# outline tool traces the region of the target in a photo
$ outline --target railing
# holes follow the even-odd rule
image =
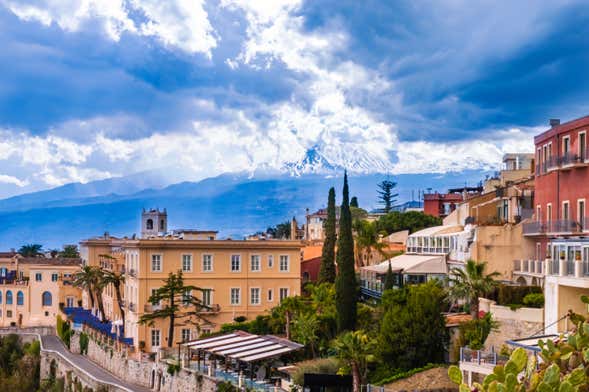
[[[127,273],[127,275],[132,276],[130,277],[135,277],[137,276],[136,271],[135,269],[129,269]]]
[[[549,263],[549,273],[552,275],[559,275],[560,273],[560,260],[558,259],[551,259]]]
[[[566,259],[566,274],[570,276],[574,276],[575,274],[575,261],[573,260],[568,259],[567,261]]]
[[[494,366],[498,364],[502,364],[507,363],[508,357],[500,355],[493,351],[473,350],[467,347],[460,347],[460,362],[467,362],[476,363],[480,365],[482,364]]]
[[[220,308],[220,304],[211,304],[213,305],[208,305],[208,309],[202,309],[197,313],[216,313],[220,312],[221,306]]]
[[[573,165],[578,162],[580,162],[580,157],[576,154],[570,152],[566,152],[568,153],[565,153],[561,156],[558,159],[559,166],[566,166]]]
[[[136,312],[136,308],[137,308],[135,303],[130,302],[128,306],[128,309],[132,312]]]
[[[513,260],[513,272],[520,275],[525,274],[542,275],[543,271],[543,260]]]
[[[545,222],[540,221],[526,222],[523,226],[523,234],[526,235],[560,234],[567,234],[580,233],[589,221],[587,217],[582,220],[586,223],[582,224],[573,220],[553,220]]]

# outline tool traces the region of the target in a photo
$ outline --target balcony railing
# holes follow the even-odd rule
[[[543,275],[543,261],[539,260],[514,260],[514,266],[513,270],[515,274],[524,275],[522,274]]]
[[[132,312],[136,312],[137,308],[136,304],[131,302],[130,302],[128,306],[128,309]]]
[[[554,220],[546,222],[536,221],[524,223],[523,228],[523,234],[529,236],[533,235],[554,234],[573,234],[582,232],[584,225],[574,220]],[[588,218],[584,218],[583,221],[588,222]]]
[[[154,304],[148,303],[144,305],[144,312],[152,312],[163,309],[161,304]]]
[[[136,277],[137,275],[136,270],[134,269],[130,269],[125,273],[128,275],[132,277]]]
[[[507,363],[508,357],[500,355],[493,351],[473,350],[467,347],[460,347],[460,362],[465,362],[476,363],[480,365],[494,365]]]
[[[549,157],[546,161],[542,162],[536,166],[536,175],[540,175],[559,168],[564,169],[569,169],[578,166],[586,166],[589,160],[589,151],[585,150],[578,154],[572,152],[568,152],[558,157]]]
[[[209,306],[209,308],[207,309],[202,309],[199,313],[219,313],[221,308],[219,304],[212,304],[207,306]]]

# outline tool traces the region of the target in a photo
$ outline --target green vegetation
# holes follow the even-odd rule
[[[291,235],[291,221],[288,221],[280,223],[273,227],[268,227],[266,231],[266,234],[271,236],[272,238],[285,239],[289,239]]]
[[[373,254],[375,252],[386,258],[388,255],[384,250],[386,244],[381,241],[377,228],[376,222],[371,222],[364,220],[354,220],[353,227],[355,234],[355,242],[356,252],[358,256],[358,266],[370,265]]]
[[[80,335],[79,341],[80,347],[80,352],[82,355],[86,355],[88,351],[89,337],[86,333],[82,332]]]
[[[336,218],[335,195],[335,191],[333,187],[329,190],[327,210],[327,218],[324,224],[325,239],[323,244],[319,277],[319,282],[327,282],[334,283],[336,278],[335,257],[336,233]]]
[[[343,194],[340,217],[338,244],[336,257],[338,269],[338,273],[335,284],[336,292],[336,317],[338,332],[349,331],[354,331],[356,324],[357,285],[354,266],[354,241],[352,233],[352,220],[349,205],[349,193],[347,173],[344,176]]]
[[[459,347],[466,346],[474,350],[478,350],[482,349],[487,338],[491,331],[496,329],[499,325],[492,318],[491,314],[487,313],[481,318],[472,320],[462,323],[459,327],[459,337],[457,342]]]
[[[0,337],[0,390],[14,392],[61,391],[65,389],[55,389],[55,378],[53,374],[53,380],[45,380],[40,383],[40,345],[38,341],[23,344],[18,335],[12,334],[6,336]]]
[[[544,306],[545,301],[544,294],[542,293],[531,293],[526,295],[523,299],[523,303],[526,307],[537,308],[543,308]]]
[[[388,266],[387,273],[385,277],[383,288],[386,291],[394,288],[395,280],[395,276],[392,270],[392,268],[390,260],[389,261]]]
[[[442,313],[447,307],[446,292],[437,282],[430,282],[425,284],[409,286],[401,289],[385,291],[382,301],[384,313],[378,337],[378,354],[381,366],[392,372],[397,369],[406,370],[422,366],[431,362],[443,362],[445,350],[448,340],[445,318]]]
[[[430,363],[426,365],[406,371],[402,371],[386,378],[380,380],[372,383],[375,385],[380,386],[394,382],[403,379],[408,378],[418,373],[435,368],[445,367],[448,365],[442,364],[436,364]]]
[[[339,372],[340,366],[338,360],[332,357],[328,357],[330,358],[325,358],[309,360],[297,363],[297,368],[292,377],[292,382],[297,385],[303,385],[304,377],[304,373],[327,374],[335,375]]]
[[[384,180],[377,184],[377,188],[378,198],[379,204],[382,206],[381,211],[386,213],[390,213],[398,197],[398,193],[393,193],[397,183],[389,180]]]
[[[543,292],[541,287],[537,286],[524,286],[506,285],[502,284],[498,286],[497,295],[497,304],[502,306],[519,305],[524,305],[524,298],[530,294],[542,294]],[[539,297],[532,297],[528,300],[535,301],[539,301]],[[543,295],[542,298],[542,303],[541,308],[543,305]],[[538,302],[533,303],[537,304]]]
[[[56,332],[66,347],[70,348],[70,342],[73,331],[70,327],[70,323],[67,321],[62,319],[59,314],[56,319]]]
[[[42,245],[38,244],[24,244],[18,251],[18,253],[24,257],[37,257],[42,255]]]
[[[353,208],[359,208],[359,205],[358,200],[356,196],[353,196],[350,201],[350,207]]]
[[[493,279],[499,275],[496,271],[485,275],[486,262],[479,262],[472,260],[468,260],[464,270],[457,268],[453,268],[449,279],[451,284],[450,293],[451,298],[455,300],[464,300],[469,304],[471,316],[475,319],[479,318],[479,297],[483,297],[493,291],[498,283]]]
[[[411,233],[430,227],[442,225],[442,219],[440,218],[431,216],[418,211],[412,211],[404,212],[392,211],[381,217],[376,222],[376,227],[378,232],[388,235],[392,233],[404,230],[408,230]]]
[[[179,325],[196,324],[202,319],[201,312],[210,308],[204,305],[200,299],[194,295],[197,292],[202,292],[205,290],[198,287],[184,284],[182,272],[179,270],[177,274],[170,273],[167,279],[163,281],[165,284],[158,289],[149,297],[149,302],[153,304],[158,304],[162,305],[151,312],[146,312],[140,317],[139,322],[141,324],[153,325],[155,320],[160,319],[169,319],[169,324],[167,346],[171,348],[174,338],[174,327]]]
[[[562,392],[585,391],[589,390],[589,379],[587,375],[589,368],[589,324],[584,316],[569,312],[569,318],[576,327],[572,333],[555,341],[549,340],[539,340],[541,362],[534,355],[530,355],[521,347],[512,352],[509,361],[504,365],[496,365],[492,374],[486,376],[482,384],[477,383],[473,384],[472,389],[463,383],[461,370],[456,365],[449,368],[448,373],[452,381],[460,385],[460,391],[477,391],[482,392],[501,391]],[[583,295],[580,300],[589,305],[589,297]]]
[[[372,339],[362,330],[356,331],[348,331],[338,336],[333,342],[333,347],[342,367],[339,372],[348,372],[352,374],[353,380],[353,391],[359,391],[361,383],[366,379],[369,363],[374,362],[375,358],[376,342]]]
[[[96,272],[96,268],[86,265],[81,268],[81,270],[74,275],[73,285],[82,289],[86,291],[89,295],[90,300],[92,309],[95,305],[95,297],[94,295],[96,278],[97,276]]]
[[[123,301],[121,293],[121,285],[125,282],[125,278],[124,274],[119,273],[112,271],[105,271],[102,276],[102,284],[106,287],[110,284],[113,286],[115,293],[118,306],[122,321],[123,329],[125,325],[125,314]],[[111,257],[106,255],[101,255],[107,257],[105,256]]]
[[[77,245],[65,245],[62,251],[58,253],[59,257],[66,258],[79,258],[80,256]]]

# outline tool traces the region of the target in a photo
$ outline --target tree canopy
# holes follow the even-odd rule
[[[387,235],[398,231],[408,230],[412,233],[430,227],[442,225],[442,219],[425,214],[419,211],[413,211],[403,212],[393,211],[383,216],[382,216],[376,221],[376,225],[378,232],[386,233]]]
[[[325,237],[323,244],[319,277],[319,282],[335,282],[336,272],[335,261],[336,229],[336,217],[335,194],[335,190],[332,186],[329,191],[328,197],[327,214],[327,218],[324,222],[323,226]]]
[[[266,231],[267,234],[274,238],[281,239],[286,239],[290,238],[291,234],[291,222],[287,221],[277,224],[278,225],[272,227],[268,227]]]
[[[26,244],[22,246],[19,248],[18,253],[24,257],[36,257],[42,255],[42,245],[38,244]]]
[[[398,196],[398,193],[394,193],[394,190],[397,184],[397,183],[390,180],[384,180],[377,184],[378,202],[382,206],[381,210],[386,213],[390,212],[394,206]]]
[[[65,245],[62,250],[63,251],[59,252],[59,256],[63,258],[79,258],[80,256],[77,245]]]

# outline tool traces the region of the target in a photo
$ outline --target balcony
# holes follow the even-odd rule
[[[207,306],[210,308],[206,309],[203,309],[198,312],[200,314],[215,314],[220,312],[221,308],[219,304],[212,304]]]
[[[131,302],[128,305],[128,307],[129,311],[134,312],[136,312],[137,308],[136,304]]]
[[[134,277],[134,279],[137,275],[137,271],[134,269],[130,269],[126,272],[126,276],[127,275],[131,277]]]
[[[584,220],[585,224],[581,224],[573,220],[554,220],[546,222],[536,221],[524,223],[523,228],[523,234],[526,236],[553,235],[569,235],[581,233],[583,231],[583,227],[587,227],[585,223],[589,223],[589,221],[586,217]]]
[[[544,262],[541,260],[514,260],[514,274],[519,275],[542,276],[544,271],[544,266],[543,268]]]
[[[581,153],[579,154],[568,152],[558,157],[550,157],[544,162],[536,166],[535,174],[538,176],[549,172],[557,169],[564,170],[569,170],[576,167],[583,167],[589,165],[589,151],[581,151]]]

